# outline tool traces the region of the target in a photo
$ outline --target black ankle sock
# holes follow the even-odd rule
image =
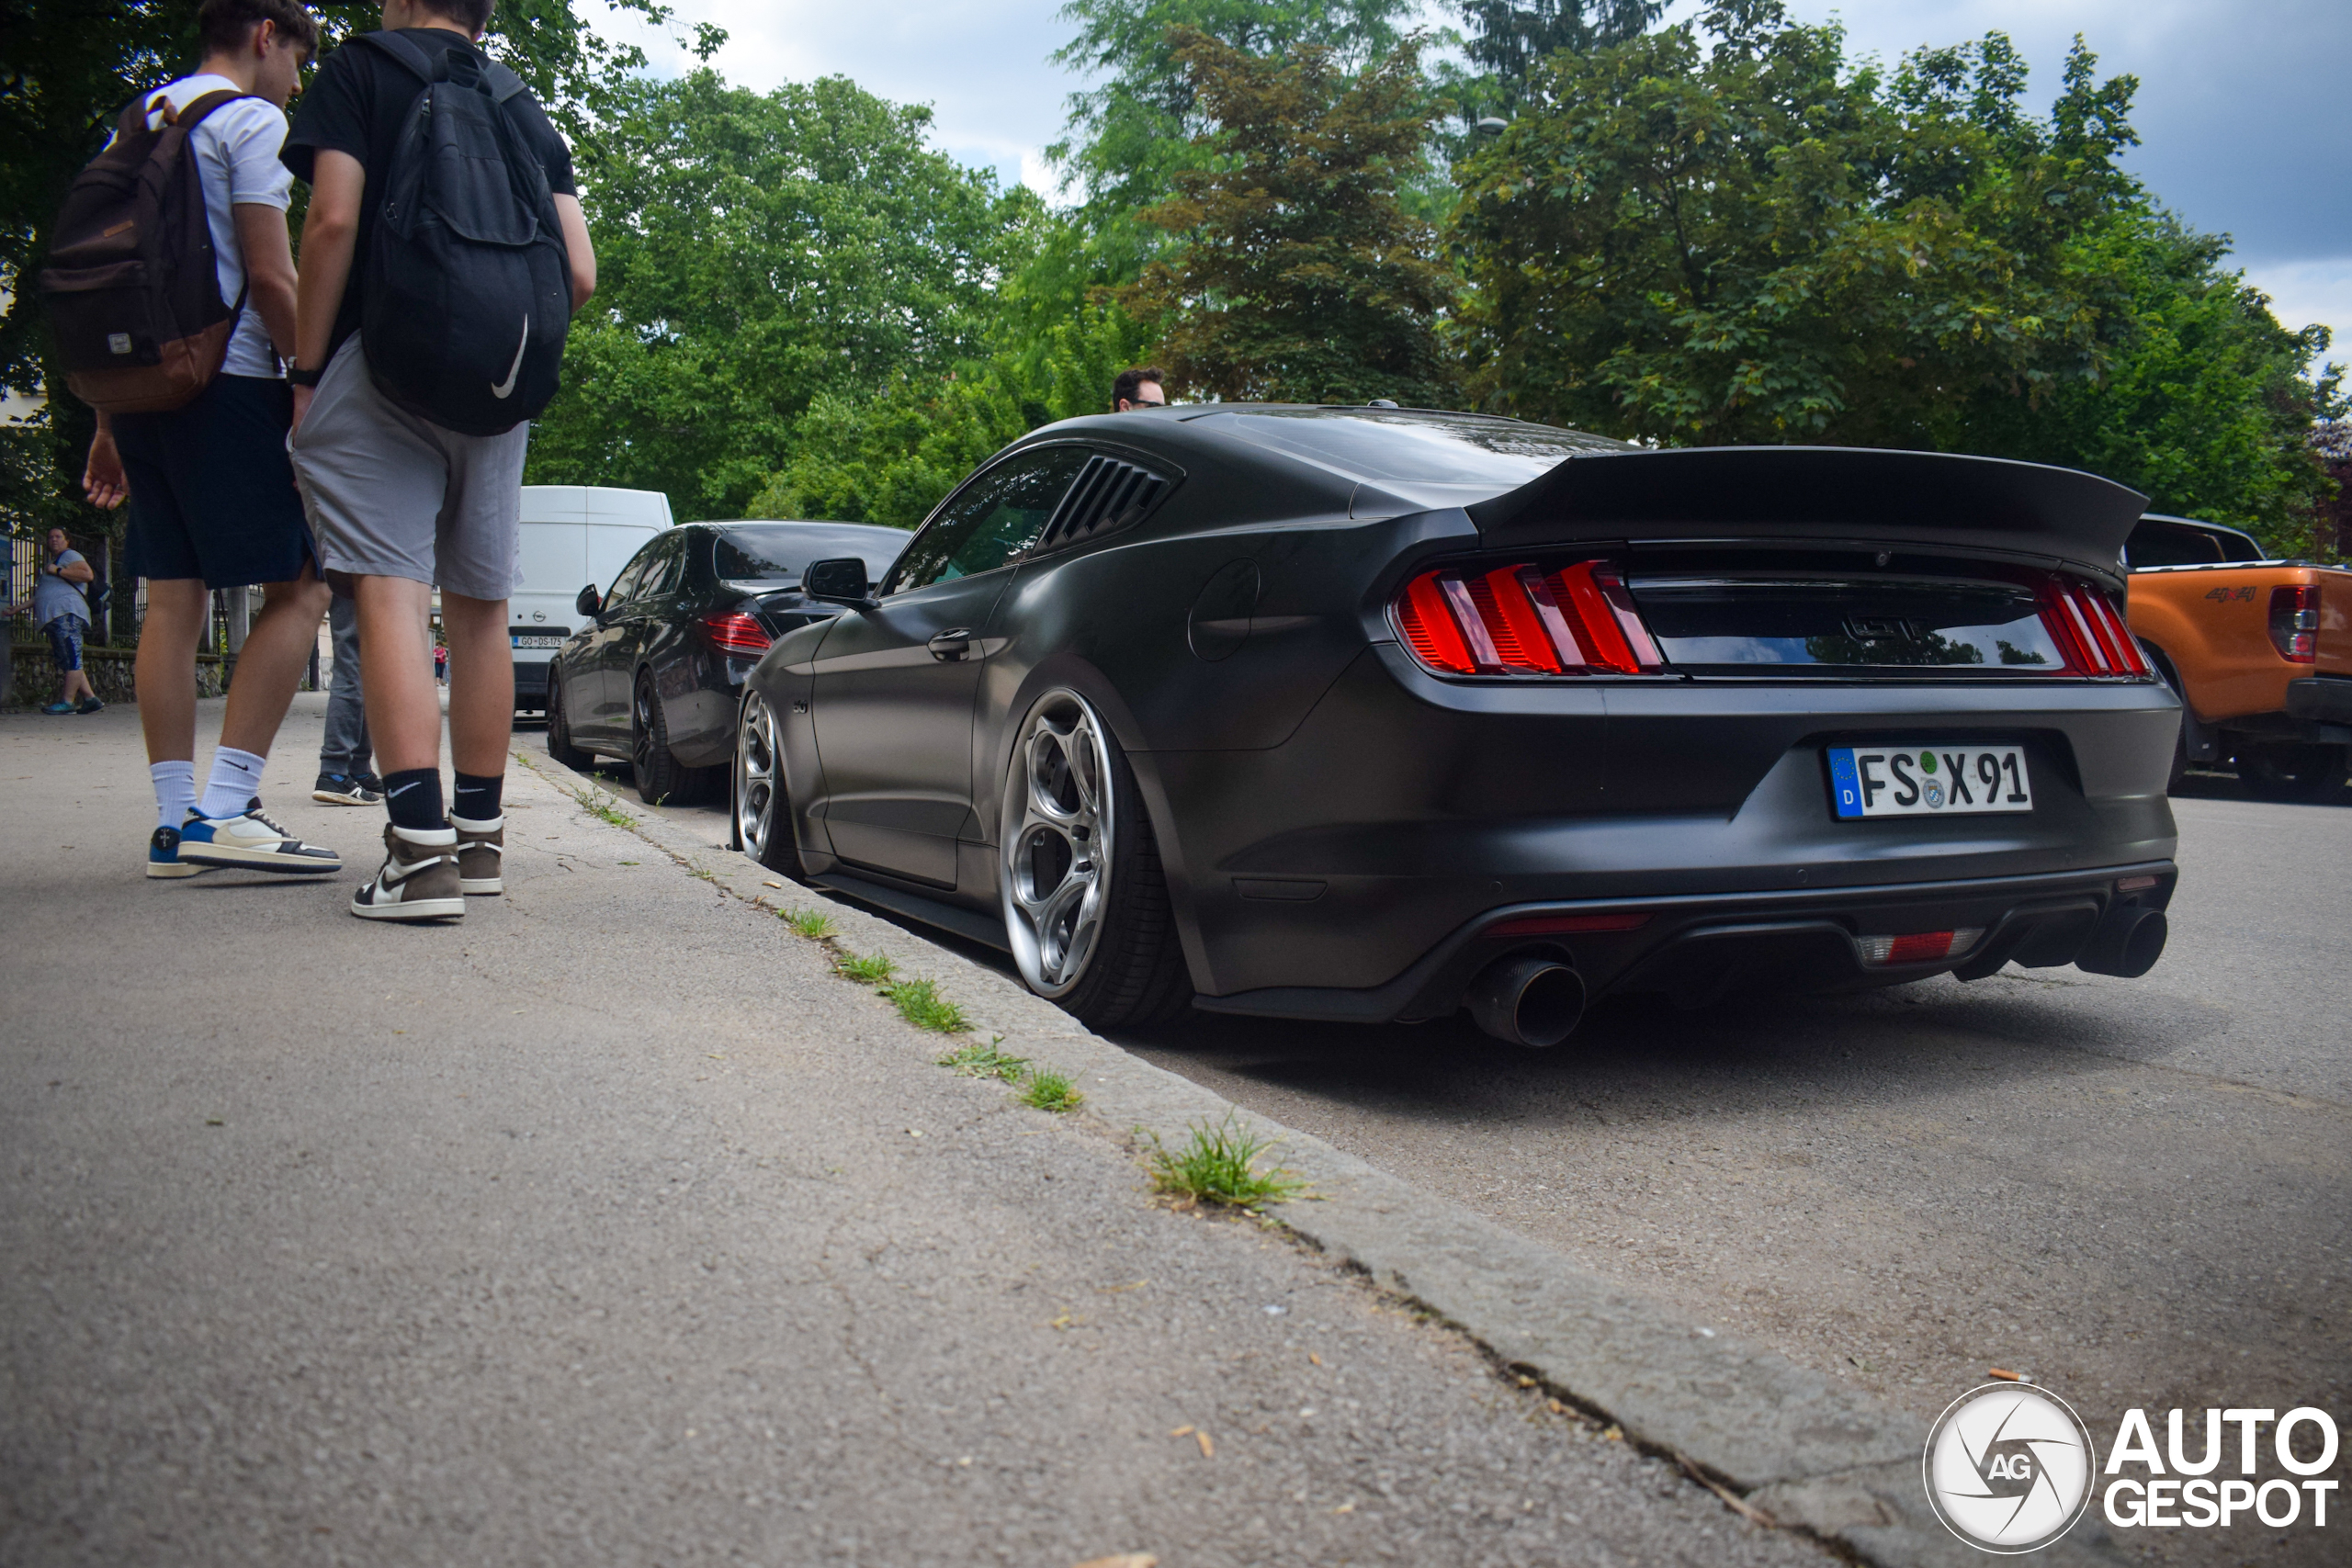
[[[486,821],[500,817],[503,787],[503,775],[472,775],[459,772],[455,774],[455,789],[451,810],[453,815],[473,821]]]
[[[439,773],[436,767],[396,772],[384,776],[385,800],[392,824],[397,827],[419,831],[442,829],[447,827]]]

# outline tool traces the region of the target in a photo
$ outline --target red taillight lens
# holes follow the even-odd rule
[[[2275,587],[2269,600],[2268,625],[2270,637],[2282,659],[2293,663],[2314,663],[2320,615],[2320,589],[2315,585]]]
[[[2151,671],[2127,625],[2103,590],[2091,583],[2053,577],[2045,580],[2041,593],[2041,616],[2065,657],[2067,673],[2146,678]]]
[[[1616,570],[1605,562],[1585,561],[1550,571],[1521,562],[1482,573],[1449,569],[1422,572],[1406,584],[1392,607],[1401,637],[1421,663],[1444,673],[1580,675],[1600,672],[1634,674],[1660,671],[1666,663]]]
[[[699,623],[716,648],[726,654],[754,657],[764,654],[773,639],[763,626],[751,615],[741,612],[729,612],[704,616]]]
[[[1882,966],[1930,962],[1958,955],[1973,948],[1982,933],[1982,928],[1963,928],[1960,930],[1887,936],[1861,936],[1855,938],[1859,955],[1866,965]]]

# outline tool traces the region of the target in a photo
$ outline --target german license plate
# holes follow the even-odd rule
[[[2023,749],[2018,746],[1939,745],[1920,747],[1838,747],[1828,749],[1833,811],[1839,819],[1898,816],[2031,812],[2032,803]]]
[[[555,649],[560,647],[564,639],[560,637],[550,635],[514,635],[513,647],[516,649]]]

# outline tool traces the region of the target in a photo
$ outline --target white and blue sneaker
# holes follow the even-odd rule
[[[151,837],[146,871],[147,877],[158,879],[182,879],[198,874],[208,867],[181,861],[177,852],[181,839],[178,831],[171,828],[159,826]]]
[[[331,850],[304,843],[264,815],[256,796],[243,814],[226,818],[205,818],[193,809],[179,831],[178,859],[201,866],[236,867],[292,874],[331,874],[342,870],[341,858]]]

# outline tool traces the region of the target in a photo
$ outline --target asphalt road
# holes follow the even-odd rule
[[[1487,1216],[1691,1316],[1930,1416],[1996,1367],[2026,1372],[2072,1400],[2104,1443],[2128,1408],[2261,1407],[2322,1406],[2352,1424],[2352,797],[2297,807],[2248,800],[2227,776],[2194,775],[2177,802],[2183,874],[2165,960],[2141,981],[2016,968],[1968,986],[1946,979],[1848,998],[1737,998],[1697,1013],[1649,999],[1601,1006],[1569,1043],[1545,1054],[1498,1046],[1465,1021],[1372,1029],[1200,1017],[1170,1033],[1120,1042],[1137,1055]],[[2334,1515],[2328,1532],[2116,1530],[2120,1541],[2165,1562],[2343,1562]]]
[[[1309,1562],[1806,1564],[1826,1559],[1803,1538],[1753,1528],[1684,1477],[1501,1376],[1468,1342],[1271,1232],[1155,1206],[1118,1127],[1046,1115],[933,1064],[940,1049],[762,909],[718,891],[532,775],[510,774],[508,890],[452,928],[386,929],[348,916],[349,889],[374,866],[380,816],[309,803],[320,705],[303,697],[266,770],[266,798],[291,829],[343,851],[352,869],[315,883],[230,873],[150,883],[139,872],[153,815],[132,711],[0,723],[0,1564],[1067,1564],[1147,1551],[1165,1568]]]

